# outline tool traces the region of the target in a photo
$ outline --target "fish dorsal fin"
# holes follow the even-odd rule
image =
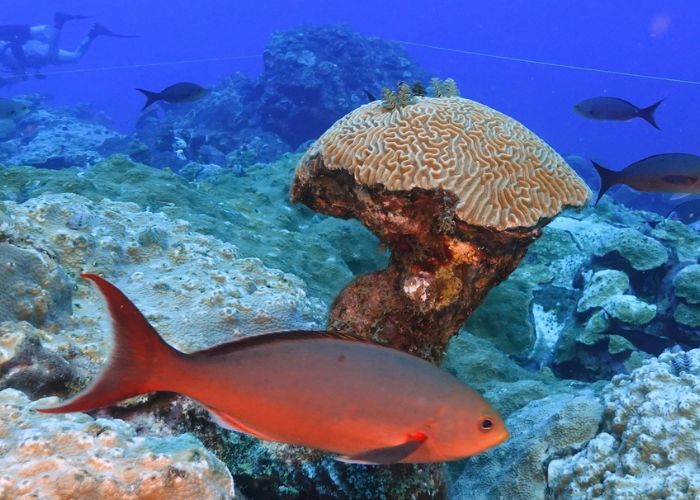
[[[256,346],[265,345],[276,342],[307,339],[319,339],[326,338],[362,342],[373,344],[375,343],[361,337],[348,334],[325,331],[305,330],[291,330],[251,335],[213,346],[197,352],[196,355],[220,355]]]
[[[212,418],[219,426],[231,430],[251,435],[257,438],[265,440],[271,440],[263,434],[256,431],[252,428],[242,423],[231,416],[225,413],[210,407],[206,407]]]
[[[337,456],[336,460],[347,463],[371,465],[375,465],[399,463],[417,450],[427,439],[427,435],[422,432],[415,432],[408,435],[405,441],[399,445],[374,449],[349,456]]]

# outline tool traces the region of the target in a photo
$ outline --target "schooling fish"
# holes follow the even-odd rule
[[[609,97],[595,97],[578,102],[573,108],[575,112],[584,117],[597,120],[613,120],[626,121],[636,118],[642,118],[658,129],[660,129],[655,120],[654,113],[659,105],[663,102],[663,99],[645,108],[640,108],[629,102],[619,98]]]
[[[142,110],[154,103],[161,100],[172,103],[178,103],[195,101],[207,94],[208,90],[195,83],[186,82],[182,82],[171,85],[159,92],[154,92],[139,88],[135,89],[141,92],[146,96],[147,100]]]
[[[115,286],[95,274],[82,274],[97,285],[104,297],[112,317],[115,340],[113,350],[106,367],[97,380],[79,394],[58,406],[39,410],[46,413],[85,411],[114,404],[123,399],[154,391],[169,391],[183,394],[201,403],[221,426],[267,440],[311,447],[337,454],[340,461],[370,464],[442,462],[477,454],[506,440],[508,433],[500,416],[479,394],[451,375],[421,359],[397,350],[362,341],[344,339],[322,332],[293,331],[252,336],[189,354],[181,353],[165,343],[132,302]]]
[[[601,178],[601,186],[596,200],[596,204],[607,190],[614,185],[625,184],[639,191],[646,192],[691,193],[700,193],[700,156],[682,153],[668,153],[648,157],[633,163],[620,171],[612,171],[592,161]]]

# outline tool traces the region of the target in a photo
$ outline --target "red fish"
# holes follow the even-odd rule
[[[90,410],[114,404],[123,399],[154,391],[170,391],[183,394],[204,405],[221,426],[268,440],[311,447],[336,454],[339,460],[371,464],[439,462],[458,459],[479,453],[506,440],[508,433],[500,416],[479,394],[448,373],[417,357],[372,343],[340,338],[324,332],[290,331],[248,337],[189,354],[175,350],[164,341],[136,307],[118,288],[96,275],[82,274],[97,285],[104,297],[112,317],[115,340],[112,353],[104,371],[89,387],[59,406],[38,410],[48,414]]]

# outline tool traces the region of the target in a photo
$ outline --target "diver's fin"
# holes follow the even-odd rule
[[[146,103],[144,105],[141,110],[142,111],[160,99],[160,93],[156,92],[149,91],[141,88],[136,88],[136,90],[144,94],[147,99]]]
[[[606,193],[609,188],[618,183],[619,176],[619,172],[614,171],[606,168],[595,162],[591,160],[592,165],[594,166],[600,177],[601,184],[594,205],[597,205],[602,196]]]
[[[180,358],[186,356],[168,345],[159,335],[133,303],[116,287],[99,276],[92,274],[82,274],[81,277],[91,280],[97,285],[105,300],[112,319],[114,342],[111,354],[105,369],[97,379],[79,394],[57,406],[37,410],[44,413],[61,413],[90,410],[111,405],[127,398],[158,390],[171,390],[167,387],[161,387],[162,381],[168,379],[165,369],[181,370],[177,365]]]
[[[654,127],[659,130],[661,130],[655,120],[654,114],[659,105],[663,102],[663,98],[657,102],[645,108],[639,110],[638,115],[649,123]]]
[[[54,16],[54,26],[59,29],[63,27],[66,22],[73,20],[77,20],[88,19],[93,16],[77,15],[71,14],[63,12],[57,12]]]
[[[237,420],[233,417],[223,412],[221,412],[210,407],[206,407],[214,421],[220,426],[227,429],[242,433],[248,434],[260,439],[266,440],[270,440],[269,438]]]
[[[128,35],[118,34],[113,32],[104,26],[99,24],[94,24],[89,33],[88,36],[93,39],[99,36],[105,36],[119,38],[138,38],[140,35]]]
[[[337,456],[336,460],[347,463],[371,465],[391,464],[400,462],[414,452],[424,443],[427,438],[426,434],[422,432],[416,432],[408,435],[407,440],[403,443],[399,445],[388,447],[373,449],[350,456]]]

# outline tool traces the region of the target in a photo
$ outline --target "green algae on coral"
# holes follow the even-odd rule
[[[700,328],[700,306],[692,305],[682,303],[677,305],[673,315],[674,320],[679,324],[694,328]]]
[[[675,295],[684,299],[688,304],[700,304],[700,265],[694,264],[685,267],[677,274],[673,281]]]
[[[592,276],[585,289],[577,305],[577,312],[585,312],[592,308],[603,307],[611,297],[622,294],[628,290],[630,285],[628,275],[621,271],[606,269],[597,272]]]
[[[615,295],[608,300],[605,305],[605,311],[616,319],[624,323],[637,326],[649,323],[656,315],[657,309],[656,305],[647,303],[632,295]]]
[[[600,248],[596,249],[595,254],[599,256],[603,256],[613,252],[619,253],[636,271],[645,271],[657,268],[665,264],[668,260],[668,251],[661,243],[654,239],[644,235],[636,230],[628,228],[620,229],[609,238],[604,241]]]

